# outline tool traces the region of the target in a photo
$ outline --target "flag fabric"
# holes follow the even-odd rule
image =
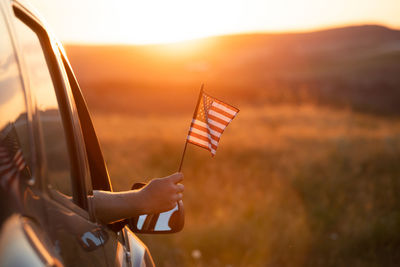
[[[202,90],[200,94],[199,99],[192,121],[187,138],[187,142],[191,143],[209,150],[214,157],[218,144],[222,134],[228,125],[235,117],[240,110],[236,108],[208,95]]]
[[[11,125],[11,129],[8,134],[0,138],[0,183],[3,188],[7,189],[11,184],[18,176],[20,172],[26,168],[26,163],[24,159],[22,151],[19,144],[17,134],[15,129],[13,125]]]

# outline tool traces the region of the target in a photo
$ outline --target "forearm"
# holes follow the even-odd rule
[[[147,213],[146,207],[145,206],[146,202],[143,198],[143,194],[139,191],[135,190],[120,192],[112,192],[96,190],[93,193],[92,201],[95,212],[97,218],[104,223],[109,223],[120,220]]]
[[[163,212],[171,209],[175,207],[177,201],[182,200],[182,193],[184,189],[183,185],[179,183],[183,180],[183,173],[176,173],[166,177],[152,179],[147,185],[140,189],[120,192],[111,192],[98,190],[94,190],[93,195],[90,199],[93,205],[96,217],[104,223],[108,223],[144,214],[157,213]]]

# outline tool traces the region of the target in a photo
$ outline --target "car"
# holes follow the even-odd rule
[[[99,142],[85,101],[78,83],[61,43],[57,40],[37,13],[24,1],[0,0],[0,203],[0,266],[155,266],[147,246],[133,233],[173,233],[181,230],[184,223],[183,202],[179,201],[174,209],[160,214],[146,214],[105,225],[96,217],[93,206],[89,200],[95,190],[112,191],[112,187]],[[133,184],[133,190],[145,184]]]

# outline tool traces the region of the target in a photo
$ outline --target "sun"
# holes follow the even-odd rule
[[[62,41],[72,43],[95,43],[99,44],[110,43],[140,44],[163,43],[168,43],[210,36],[240,33],[259,32],[306,31],[330,27],[359,24],[381,24],[396,28],[400,28],[400,17],[398,13],[400,6],[400,0],[384,0],[376,1],[354,0],[350,1],[346,0],[327,1],[313,0],[200,0],[147,0],[143,1],[133,0],[88,0],[84,1],[76,0],[60,1],[30,0],[33,4],[48,21]]]
[[[180,0],[158,1],[151,0],[147,1],[126,2],[125,7],[118,6],[118,17],[113,17],[118,21],[112,24],[122,25],[118,28],[114,26],[114,35],[124,38],[122,42],[129,43],[143,44],[150,43],[168,43],[221,34],[235,31],[240,18],[240,2],[233,0],[223,0],[215,1],[211,0],[195,1],[184,1]]]

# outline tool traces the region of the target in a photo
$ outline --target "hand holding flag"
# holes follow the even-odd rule
[[[235,117],[240,110],[209,95],[203,91],[203,86],[202,84],[199,97],[190,127],[187,138],[179,169],[180,172],[182,166],[187,144],[188,142],[209,150],[213,157],[216,153],[217,147],[222,134],[228,125]]]

